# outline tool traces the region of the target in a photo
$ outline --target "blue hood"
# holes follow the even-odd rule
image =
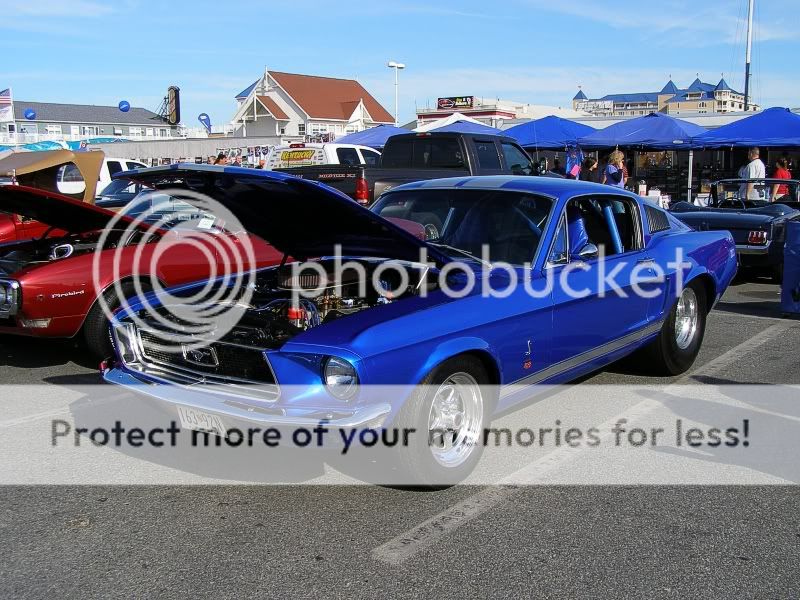
[[[245,168],[187,164],[176,164],[168,166],[122,172],[114,177],[138,181],[157,189],[185,189],[208,196],[223,205],[234,214],[248,231],[260,237],[282,252],[298,260],[334,255],[336,246],[341,245],[343,256],[370,256],[419,262],[421,250],[426,249],[429,259],[442,265],[450,260],[438,250],[355,202],[349,197],[330,187],[283,173]]]

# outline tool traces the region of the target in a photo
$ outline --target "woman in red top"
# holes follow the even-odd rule
[[[776,168],[773,175],[773,178],[778,179],[792,179],[792,175],[788,168],[788,161],[784,158],[779,158],[776,162]],[[789,193],[788,185],[780,184],[773,184],[771,197],[773,202],[777,202]]]

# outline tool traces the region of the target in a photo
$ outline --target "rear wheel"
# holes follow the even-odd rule
[[[701,346],[705,329],[707,309],[705,288],[700,282],[692,281],[683,289],[681,295],[669,313],[657,338],[643,350],[642,358],[647,370],[659,375],[673,376],[683,373],[694,363]]]
[[[479,460],[483,450],[482,436],[491,412],[492,399],[486,387],[490,380],[480,360],[470,356],[461,356],[448,360],[433,371],[409,398],[398,416],[397,428],[413,428],[415,432],[409,445],[396,449],[397,453],[394,457],[399,476],[397,483],[403,485],[423,485],[437,487],[455,484],[470,474]]]

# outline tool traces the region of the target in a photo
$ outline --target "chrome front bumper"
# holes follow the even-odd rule
[[[375,404],[356,408],[340,407],[330,410],[330,419],[322,410],[308,411],[309,416],[283,414],[280,409],[268,406],[261,408],[253,404],[246,404],[244,399],[236,401],[232,395],[226,399],[217,394],[205,392],[170,382],[162,382],[149,378],[141,379],[123,369],[112,368],[103,372],[103,377],[106,382],[115,384],[157,400],[161,404],[175,409],[179,406],[191,408],[217,415],[225,421],[236,421],[255,426],[281,428],[312,428],[322,423],[327,427],[344,429],[380,427],[391,410],[391,406],[387,403]]]

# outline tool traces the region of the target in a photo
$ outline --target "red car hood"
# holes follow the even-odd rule
[[[55,193],[31,187],[14,185],[0,186],[0,211],[19,215],[36,220],[52,227],[74,233],[79,233],[103,229],[116,214],[108,210]]]

